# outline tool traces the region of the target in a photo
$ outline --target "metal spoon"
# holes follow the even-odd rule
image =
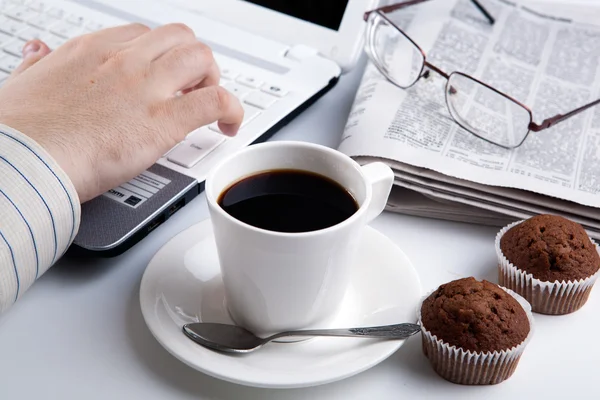
[[[257,337],[249,331],[239,326],[215,323],[204,323],[200,322],[185,324],[182,331],[191,339],[198,344],[221,352],[238,353],[247,353],[257,350],[267,343],[278,338],[293,336],[299,336],[303,337],[314,336],[355,337],[389,339],[405,339],[415,334],[421,330],[420,325],[409,323],[383,326],[343,329],[303,330],[282,332],[266,338]]]

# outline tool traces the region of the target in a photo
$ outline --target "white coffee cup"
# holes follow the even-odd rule
[[[362,166],[342,153],[323,146],[301,142],[269,142],[248,147],[222,161],[212,169],[206,181],[206,195],[211,217],[225,289],[226,304],[232,317],[237,324],[261,335],[318,325],[323,327],[335,316],[347,289],[354,252],[364,226],[384,210],[394,178],[392,170],[384,164],[378,162]],[[353,215],[339,224],[321,230],[299,233],[288,233],[265,230],[246,224],[228,214],[218,203],[219,196],[234,183],[258,173],[277,169],[296,169],[320,174],[339,183],[353,195],[359,206]]]

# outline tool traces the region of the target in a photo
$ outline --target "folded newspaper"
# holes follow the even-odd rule
[[[408,214],[475,223],[497,225],[543,213],[559,214],[583,224],[593,238],[600,239],[600,105],[546,130],[531,134],[518,149],[507,150],[484,141],[467,132],[451,120],[444,98],[444,79],[433,74],[431,79],[422,79],[407,91],[393,86],[369,63],[365,71],[338,149],[363,164],[377,160],[386,162],[395,172],[395,187],[388,203],[389,210]],[[600,27],[589,23],[541,13],[523,5],[501,0],[489,0],[484,2],[496,19],[495,25],[488,25],[469,0],[438,0],[397,11],[390,15],[425,51],[430,62],[448,72],[461,71],[474,76],[532,107],[535,122],[579,106],[600,97]]]

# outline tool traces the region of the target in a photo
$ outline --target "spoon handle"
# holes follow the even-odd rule
[[[382,339],[405,339],[419,332],[421,329],[420,325],[409,323],[381,326],[359,328],[341,329],[306,330],[282,332],[267,338],[268,342],[282,337],[297,336],[323,336],[346,337],[381,338]]]

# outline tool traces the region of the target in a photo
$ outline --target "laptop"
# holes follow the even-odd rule
[[[362,50],[363,12],[373,7],[376,0],[228,0],[0,0],[0,83],[20,63],[21,50],[26,40],[39,37],[54,49],[71,38],[107,27],[138,21],[152,27],[172,22],[182,22],[190,26],[201,40],[211,47],[221,71],[221,84],[240,99],[245,111],[244,122],[237,136],[231,139],[221,135],[215,123],[189,133],[186,140],[174,147],[150,168],[135,178],[82,205],[81,225],[71,250],[76,253],[92,253],[97,256],[113,256],[121,254],[150,233],[202,192],[208,171],[220,160],[244,147],[266,139],[335,85],[341,74],[354,66]]]

